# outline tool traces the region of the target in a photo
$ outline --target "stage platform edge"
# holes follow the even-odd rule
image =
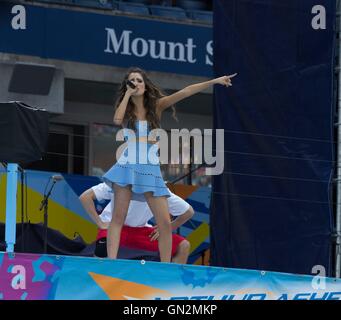
[[[177,264],[130,260],[114,260],[86,257],[0,252],[0,299],[7,300],[153,300],[341,300],[341,279],[327,278],[316,275],[299,275],[275,272]]]

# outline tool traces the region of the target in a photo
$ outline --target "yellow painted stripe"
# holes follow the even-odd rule
[[[191,253],[203,243],[209,235],[209,226],[207,223],[203,222],[200,226],[187,236],[186,239],[190,242],[191,246]]]
[[[0,216],[5,214],[6,196],[6,184],[7,178],[6,180],[7,175],[5,174],[0,174]]]
[[[203,252],[204,260],[202,256],[201,256],[192,264],[197,265],[204,265],[208,266],[209,265],[210,253],[210,249],[207,249],[207,250]]]
[[[96,239],[97,227],[91,222],[83,218],[77,214],[54,201],[50,199],[49,201],[48,214],[48,227],[59,231],[70,239],[74,239],[79,234],[85,242],[90,243]],[[43,212],[38,210],[43,196],[38,192],[30,188],[27,188],[27,196],[28,200],[27,211],[28,218],[31,223],[43,223]],[[0,222],[5,222],[5,199],[6,193],[4,179],[0,179]],[[17,205],[17,223],[21,223],[21,184],[18,182]]]

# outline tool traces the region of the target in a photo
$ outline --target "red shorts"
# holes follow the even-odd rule
[[[158,240],[151,241],[149,236],[154,229],[151,227],[135,227],[123,226],[121,231],[120,244],[121,245],[126,247],[139,249],[149,251],[159,251],[158,244]],[[174,256],[177,250],[178,245],[186,238],[176,234],[172,234],[172,256]],[[107,237],[107,230],[99,229],[98,230],[97,236],[96,240]]]

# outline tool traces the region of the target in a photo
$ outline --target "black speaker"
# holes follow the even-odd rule
[[[49,117],[48,112],[42,109],[34,108],[27,105],[21,102],[10,102],[6,103],[0,103],[0,162],[15,163],[23,165],[42,159],[42,154],[46,151],[48,137]]]
[[[26,94],[44,95],[48,95],[50,91],[51,86],[55,71],[55,67],[48,65],[31,64],[19,63],[15,63],[14,67],[8,90],[10,92]]]

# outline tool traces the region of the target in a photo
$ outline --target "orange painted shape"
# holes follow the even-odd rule
[[[137,283],[124,280],[118,278],[114,278],[109,276],[88,272],[93,279],[102,289],[108,296],[112,300],[128,300],[129,298],[136,299],[148,299],[149,297],[156,296],[165,295],[169,296],[169,292],[167,291]]]
[[[198,186],[188,185],[178,184],[174,184],[168,183],[167,185],[170,190],[177,195],[183,199],[187,199],[192,193],[198,189]]]

